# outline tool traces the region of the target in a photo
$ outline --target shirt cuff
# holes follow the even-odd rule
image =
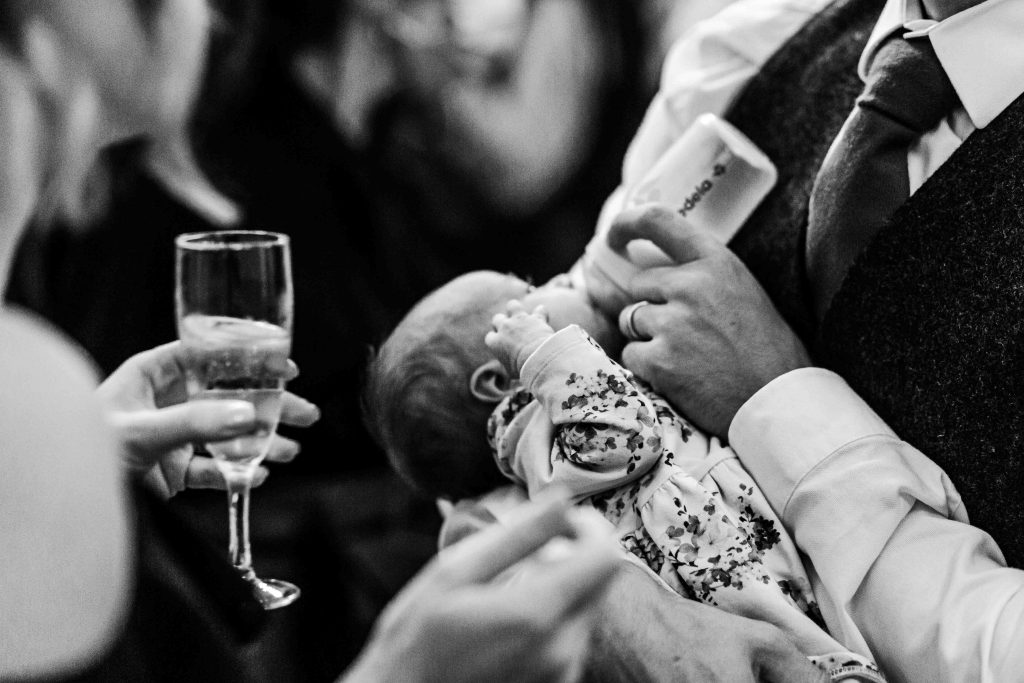
[[[780,376],[761,389],[742,406],[734,418],[729,430],[729,442],[757,482],[773,507],[782,515],[795,489],[807,474],[830,455],[853,441],[872,435],[896,436],[890,427],[835,373],[819,368],[802,368]]]

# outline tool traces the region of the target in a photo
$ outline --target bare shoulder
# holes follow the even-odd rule
[[[0,349],[4,350],[0,358],[0,371],[9,372],[37,373],[37,378],[58,376],[83,387],[94,387],[98,380],[96,370],[84,352],[58,330],[46,321],[20,309],[0,306]]]
[[[15,310],[0,308],[0,428],[3,432],[5,447],[0,453],[0,464],[7,473],[14,471],[27,476],[32,471],[48,471],[82,461],[81,454],[74,455],[82,446],[109,446],[103,440],[106,432],[94,394],[98,379],[96,371],[83,353],[54,328],[32,315]],[[31,449],[37,457],[26,457],[25,449]],[[103,465],[104,458],[98,456],[93,465]],[[67,452],[60,445],[75,446]],[[45,458],[38,457],[41,450],[47,454]],[[107,459],[114,455],[108,452]]]
[[[95,658],[119,625],[123,598],[129,589],[128,576],[130,539],[121,470],[112,436],[104,422],[94,395],[97,374],[84,354],[51,327],[29,315],[0,308],[0,472],[0,548],[0,576],[9,590],[0,591],[0,613],[6,615],[0,627],[0,677],[73,668]]]

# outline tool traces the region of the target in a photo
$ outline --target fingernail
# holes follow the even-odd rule
[[[252,485],[253,487],[260,486],[267,478],[270,472],[265,468],[261,466],[257,468],[254,474]]]
[[[321,418],[321,410],[317,405],[309,401],[304,398],[300,397],[304,404],[303,408],[309,417],[309,423],[311,424],[317,421]]]

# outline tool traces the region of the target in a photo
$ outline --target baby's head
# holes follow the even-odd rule
[[[483,342],[494,315],[505,311],[508,300],[519,299],[527,310],[543,305],[554,330],[576,323],[612,352],[621,344],[616,326],[593,307],[583,291],[573,290],[563,279],[535,288],[517,277],[489,271],[479,271],[460,276],[422,299],[401,321],[369,363],[364,403],[371,430],[400,476],[427,495],[455,499],[482,494],[505,482],[494,462],[486,437],[486,423],[496,404],[514,388],[513,379]]]

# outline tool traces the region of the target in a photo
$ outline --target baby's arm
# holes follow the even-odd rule
[[[493,329],[486,338],[487,343],[513,376],[520,375],[524,385],[542,405],[549,420],[556,428],[550,458],[551,480],[564,479],[576,495],[586,495],[634,480],[649,470],[661,455],[662,433],[654,405],[634,383],[631,374],[608,357],[600,347],[579,327],[572,325],[556,333],[547,323],[543,311],[527,313],[514,301],[507,315],[496,315]]]

